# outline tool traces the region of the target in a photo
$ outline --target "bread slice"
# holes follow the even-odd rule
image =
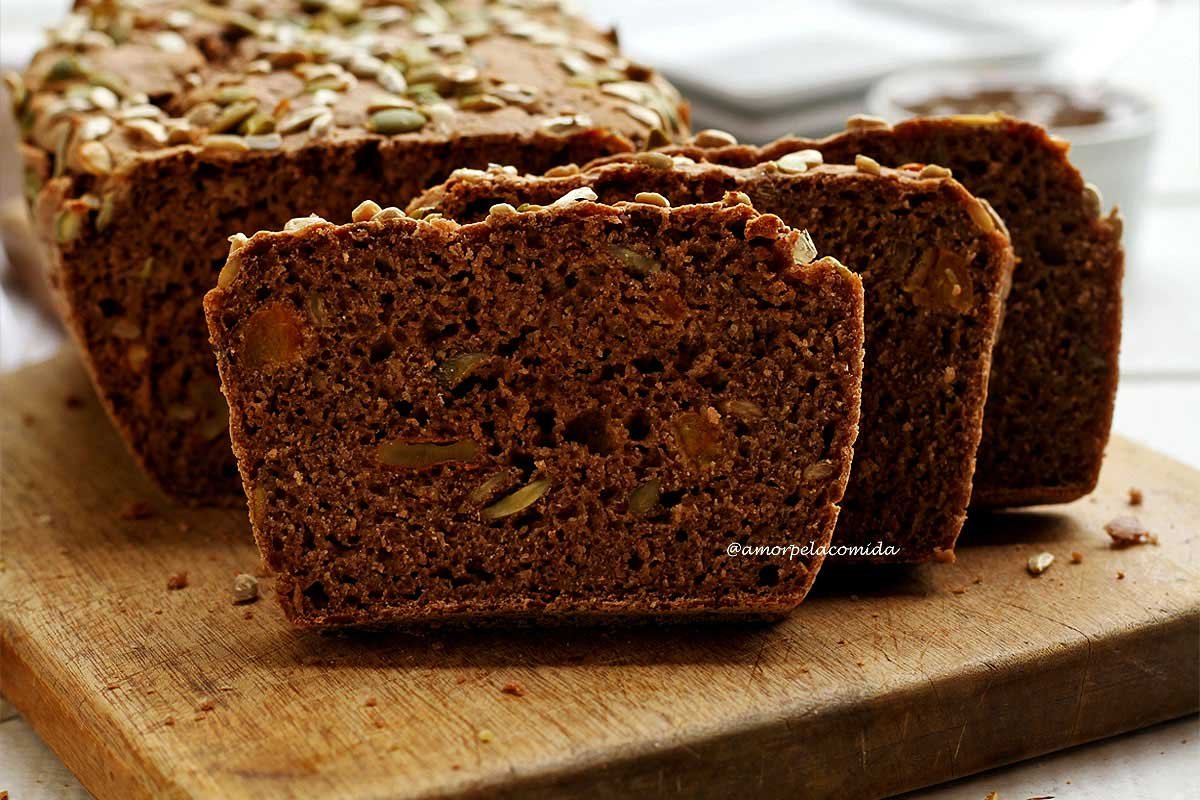
[[[589,185],[602,199],[627,196],[636,191],[658,192],[677,204],[709,201],[731,190],[745,192],[760,209],[779,215],[789,225],[810,230],[817,250],[841,258],[862,275],[865,289],[866,364],[863,381],[862,422],[851,476],[835,538],[838,560],[923,561],[951,551],[964,522],[985,404],[991,352],[1012,267],[1009,240],[994,215],[953,180],[929,173],[839,166],[812,166],[797,158],[740,169],[647,152],[582,169],[562,168],[545,177],[523,177],[503,169],[457,171],[450,181],[415,200],[411,213],[433,210],[464,220],[475,219],[495,202],[543,204],[570,188]],[[815,164],[819,154],[806,155]]]
[[[285,231],[239,240],[205,305],[255,535],[290,620],[303,626],[429,621],[540,620],[785,613],[805,597],[830,540],[849,470],[858,417],[862,351],[862,285],[857,276],[832,260],[797,263],[807,252],[799,234],[732,194],[719,203],[670,209],[648,202],[600,205],[583,189],[527,214],[499,205],[480,223],[462,226],[443,218],[420,221],[364,203],[349,226],[302,219]]]
[[[890,127],[878,120],[853,119],[847,131],[819,141],[786,138],[761,148],[741,146],[692,146],[675,151],[695,158],[744,167],[777,160],[811,148],[822,153],[826,162],[850,164],[862,153],[886,165],[937,164],[948,168],[973,194],[990,202],[1008,226],[1017,260],[1003,328],[995,350],[972,505],[980,508],[1066,502],[1090,493],[1095,488],[1109,435],[1118,376],[1124,250],[1121,243],[1122,221],[1116,209],[1103,213],[1099,194],[1068,160],[1069,144],[1036,125],[997,114],[912,119]],[[700,145],[715,144],[714,137],[706,134],[697,140]]]
[[[224,262],[230,233],[276,228],[298,214],[340,214],[361,197],[385,194],[406,200],[456,168],[501,160],[534,170],[677,139],[686,129],[686,110],[674,89],[653,72],[621,56],[611,37],[550,5],[461,0],[453,3],[330,3],[281,0],[234,4],[157,0],[142,10],[115,3],[80,2],[21,76],[7,76],[26,156],[26,182],[65,320],[83,352],[101,399],[142,465],[171,495],[200,503],[241,498],[201,303]]]

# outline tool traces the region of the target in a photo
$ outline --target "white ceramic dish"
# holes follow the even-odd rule
[[[1126,90],[1106,86],[1086,89],[1086,95],[1099,97],[1113,112],[1107,120],[1094,124],[1058,127],[1050,126],[1051,132],[1071,142],[1070,159],[1088,181],[1099,187],[1106,206],[1118,205],[1125,219],[1127,249],[1132,249],[1139,229],[1156,129],[1154,106],[1147,100]],[[869,91],[866,104],[868,112],[894,122],[912,116],[912,105],[945,96],[966,96],[981,90],[1036,87],[1059,91],[1074,97],[1085,90],[1080,87],[1048,79],[1038,73],[1005,71],[966,67],[913,71],[895,74],[879,82]]]

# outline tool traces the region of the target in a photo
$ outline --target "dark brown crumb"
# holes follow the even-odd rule
[[[961,595],[966,593],[967,589],[965,586],[959,586],[957,587],[952,587],[951,590],[952,594]]]
[[[377,699],[373,697],[368,697],[364,702],[365,707],[377,707],[378,703]]]
[[[119,688],[119,684],[110,682],[105,685],[105,690],[114,690]]]
[[[1070,560],[1072,564],[1079,564],[1083,562],[1083,554],[1078,551],[1072,551]]]
[[[188,574],[185,570],[173,574],[167,578],[166,586],[168,590],[180,590],[185,588],[189,585],[188,578]]]
[[[85,402],[78,395],[72,394],[68,394],[64,399],[65,407],[73,410],[82,408]]]
[[[169,716],[164,719],[163,724],[167,726],[175,726],[175,720],[173,716]]]
[[[243,615],[243,618],[247,620],[253,619],[254,615],[252,610],[246,610]]]
[[[385,727],[385,723],[382,719],[376,718],[373,722],[374,727],[381,729]]]
[[[1144,525],[1134,516],[1121,516],[1115,518],[1105,525],[1105,530],[1112,540],[1111,546],[1115,549],[1120,549],[1132,546],[1146,544],[1158,544],[1157,537],[1148,531]]]
[[[140,499],[126,500],[119,513],[120,518],[124,520],[142,520],[149,519],[155,516],[155,511],[152,505],[147,501]]]
[[[202,713],[197,713],[193,718],[194,721],[203,721],[206,719],[206,715]]]
[[[500,689],[502,693],[519,697],[523,697],[525,694],[525,689],[520,683],[514,682],[509,682]]]
[[[1124,580],[1125,578],[1125,573],[1122,571],[1118,571],[1116,574],[1116,578],[1119,580]]]
[[[29,427],[34,426],[36,422],[36,418],[30,414],[26,413],[21,415],[21,421],[24,426]]]
[[[1141,490],[1137,488],[1129,488],[1129,505],[1134,506],[1138,506],[1142,505],[1143,499],[1143,494]]]
[[[210,711],[214,710],[215,706],[215,701],[211,698],[205,698],[197,708],[196,711]]]

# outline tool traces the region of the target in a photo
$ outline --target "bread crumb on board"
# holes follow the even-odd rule
[[[185,589],[189,584],[187,571],[181,571],[168,576],[166,583],[166,588],[171,591]]]
[[[242,572],[234,577],[232,586],[233,602],[236,605],[246,604],[255,602],[259,596],[258,583],[257,579],[253,576]]]
[[[1140,506],[1143,502],[1143,494],[1141,490],[1135,487],[1131,487],[1128,492],[1129,496],[1129,506]]]
[[[1044,573],[1053,564],[1055,557],[1050,552],[1042,552],[1029,558],[1026,565],[1027,571],[1034,576],[1038,576]]]
[[[1083,562],[1083,556],[1082,552],[1078,551],[1072,551],[1070,561],[1073,564],[1079,564]]]
[[[1158,544],[1158,539],[1140,521],[1136,516],[1118,516],[1105,525],[1105,529],[1112,541],[1111,546],[1116,549],[1145,544]]]
[[[514,682],[508,682],[501,689],[502,693],[518,697],[523,697],[525,694],[525,689],[520,683]]]

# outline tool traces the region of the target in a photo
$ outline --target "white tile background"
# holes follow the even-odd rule
[[[1114,429],[1200,467],[1200,149],[1200,1],[1177,0],[1164,4],[1152,29],[1118,58],[1111,79],[1155,99],[1160,113],[1160,134],[1151,177],[1152,197],[1138,252],[1129,255],[1121,380]],[[895,3],[934,8],[947,15],[1004,15],[1005,24],[1016,17],[1050,40],[1064,41],[1086,26],[1090,15],[1112,3],[1095,0],[1010,0],[1001,4],[985,0],[862,0],[850,4],[824,0],[741,0],[735,4],[720,0],[592,0],[581,4],[601,22],[618,22],[626,47],[637,57],[715,80],[731,91],[755,92],[765,84],[776,90],[808,81],[821,64],[851,53],[822,76],[888,69],[929,53],[953,54],[954,42],[913,34],[904,14],[895,14]],[[909,795],[934,800],[980,798],[995,790],[1003,800],[1045,795],[1083,800],[1120,797],[1132,800],[1200,796],[1200,728],[1193,717]],[[85,797],[89,796],[21,719],[0,722],[0,785],[15,800]],[[0,64],[20,65],[40,42],[40,29],[62,15],[65,0],[0,0]],[[43,358],[59,346],[54,334],[17,300],[0,291],[0,370]],[[891,15],[889,23],[857,28],[844,22],[854,6]]]

